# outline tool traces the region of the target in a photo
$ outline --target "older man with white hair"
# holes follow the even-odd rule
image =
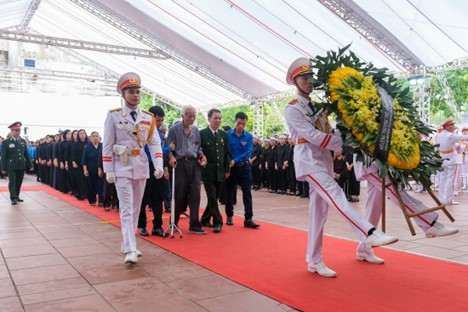
[[[166,144],[175,143],[175,150],[168,155],[170,166],[175,168],[175,189],[172,191],[175,192],[175,224],[178,224],[180,215],[188,205],[190,212],[190,220],[189,233],[194,234],[206,234],[206,231],[202,229],[199,217],[200,196],[201,182],[201,166],[205,166],[207,162],[206,158],[201,149],[201,142],[199,130],[194,124],[197,113],[196,109],[190,105],[182,107],[182,121],[173,125],[170,129],[166,140]]]

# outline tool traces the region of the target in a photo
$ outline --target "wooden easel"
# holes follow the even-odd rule
[[[382,180],[382,221],[382,231],[385,232],[386,224],[386,193],[385,191],[387,187],[392,187],[395,193],[398,200],[399,204],[409,228],[412,235],[415,236],[416,234],[415,230],[410,218],[412,218],[420,215],[439,210],[442,210],[451,222],[454,222],[455,220],[447,210],[444,204],[442,204],[429,187],[425,189],[435,202],[437,206],[420,211],[410,213],[406,210],[405,205],[402,199],[399,191],[398,186],[394,181],[390,174],[388,176],[390,183],[386,184],[386,180],[384,177]]]

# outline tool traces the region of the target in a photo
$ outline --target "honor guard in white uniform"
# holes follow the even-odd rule
[[[125,101],[125,105],[121,108],[109,110],[105,123],[103,146],[103,167],[108,183],[115,183],[119,201],[121,226],[123,241],[121,250],[126,254],[124,263],[136,263],[141,253],[137,250],[135,234],[146,181],[149,177],[149,170],[148,159],[143,147],[148,145],[155,169],[155,175],[158,180],[163,174],[163,158],[160,140],[155,124],[155,120],[152,114],[138,108],[141,98],[140,94],[141,78],[135,73],[130,72],[123,75],[118,81],[117,90]]]
[[[331,151],[342,149],[342,140],[340,135],[332,134],[325,111],[310,102],[309,96],[313,89],[313,72],[310,59],[304,58],[299,58],[291,64],[287,74],[286,80],[288,84],[297,86],[297,98],[290,102],[285,109],[286,120],[291,137],[297,142],[294,153],[294,161],[297,180],[309,182],[310,187],[309,223],[306,261],[308,265],[308,270],[327,277],[335,277],[336,273],[325,265],[322,259],[322,251],[323,229],[327,216],[329,206],[333,207],[351,226],[362,243],[369,247],[381,246],[396,242],[397,238],[389,236],[377,229],[360,215],[348,201],[344,192],[333,177],[333,163]]]
[[[357,181],[367,181],[367,191],[366,212],[365,217],[374,227],[378,226],[382,212],[383,205],[382,198],[382,181],[379,176],[377,166],[373,162],[369,164],[370,160],[366,160],[365,163],[356,160],[354,156],[354,168]],[[452,235],[458,233],[458,230],[446,226],[438,222],[437,223],[438,215],[436,212],[430,212],[414,217],[416,223],[425,233],[428,238]],[[405,207],[409,213],[412,213],[429,209],[424,203],[413,197],[404,189],[400,189],[399,192]],[[361,241],[357,249],[357,258],[375,264],[383,264],[384,260],[376,256],[371,248],[366,247]],[[385,193],[387,197],[399,206],[399,202],[396,194],[392,187],[390,186],[385,188]],[[390,184],[390,180],[386,178],[386,185]]]
[[[468,140],[468,135],[459,135],[454,133],[455,127],[453,120],[450,119],[442,124],[443,130],[437,136],[436,144],[439,144],[439,151],[440,155],[444,160],[442,166],[443,170],[439,174],[439,199],[443,205],[455,205],[459,203],[454,201],[454,190],[457,166],[457,162],[459,157],[456,148],[458,142]]]

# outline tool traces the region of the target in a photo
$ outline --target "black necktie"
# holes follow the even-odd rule
[[[215,132],[213,133],[215,138],[217,137],[217,131],[213,131]]]
[[[309,107],[312,111],[313,116],[320,110],[316,108],[315,107],[312,102],[309,101],[308,105]]]
[[[137,113],[136,111],[131,111],[130,114],[133,120],[136,121],[136,117]]]

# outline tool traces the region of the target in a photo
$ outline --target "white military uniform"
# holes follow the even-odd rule
[[[367,191],[366,212],[365,217],[376,229],[379,223],[382,211],[382,181],[378,174],[377,166],[373,162],[369,166],[355,159],[354,164],[354,168],[357,181],[367,181],[368,183]],[[400,188],[400,194],[407,210],[411,213],[428,209],[428,207],[422,202],[416,199],[406,192],[406,190]],[[428,230],[431,226],[438,218],[438,214],[434,212],[430,212],[416,217],[414,219],[417,225],[424,231]],[[392,200],[399,208],[399,202],[391,185],[385,189],[386,196]],[[358,247],[358,252],[370,255],[372,254],[371,249],[366,248],[364,244],[361,242]],[[386,178],[386,185],[391,181]]]
[[[125,106],[123,108],[111,110],[107,115],[104,132],[103,147],[103,168],[105,173],[114,172],[116,179],[116,186],[119,202],[121,226],[123,241],[123,249],[125,253],[136,252],[136,241],[135,234],[143,195],[146,181],[149,177],[149,168],[147,156],[144,150],[144,146],[147,142],[155,168],[159,167],[163,168],[162,153],[160,140],[156,127],[150,140],[148,139],[153,121],[153,117],[151,113],[143,111],[138,108],[135,111],[137,114],[135,122],[130,114],[131,109]]]
[[[439,151],[440,155],[444,160],[442,165],[443,171],[439,175],[439,198],[442,204],[450,204],[454,202],[453,198],[457,166],[457,162],[459,162],[459,156],[456,149],[457,143],[463,140],[468,140],[468,135],[459,135],[446,130],[444,130],[438,134],[436,144],[439,144]]]
[[[300,95],[285,108],[285,116],[291,137],[297,142],[294,153],[294,161],[297,180],[309,182],[310,192],[308,241],[306,259],[308,263],[316,264],[322,260],[322,249],[323,227],[327,218],[328,206],[332,207],[349,222],[361,242],[365,241],[373,225],[363,218],[348,201],[342,189],[333,178],[333,162],[330,150],[342,150],[342,140],[339,134],[330,134],[327,115],[323,111],[313,115],[312,110],[308,105],[309,100]]]

